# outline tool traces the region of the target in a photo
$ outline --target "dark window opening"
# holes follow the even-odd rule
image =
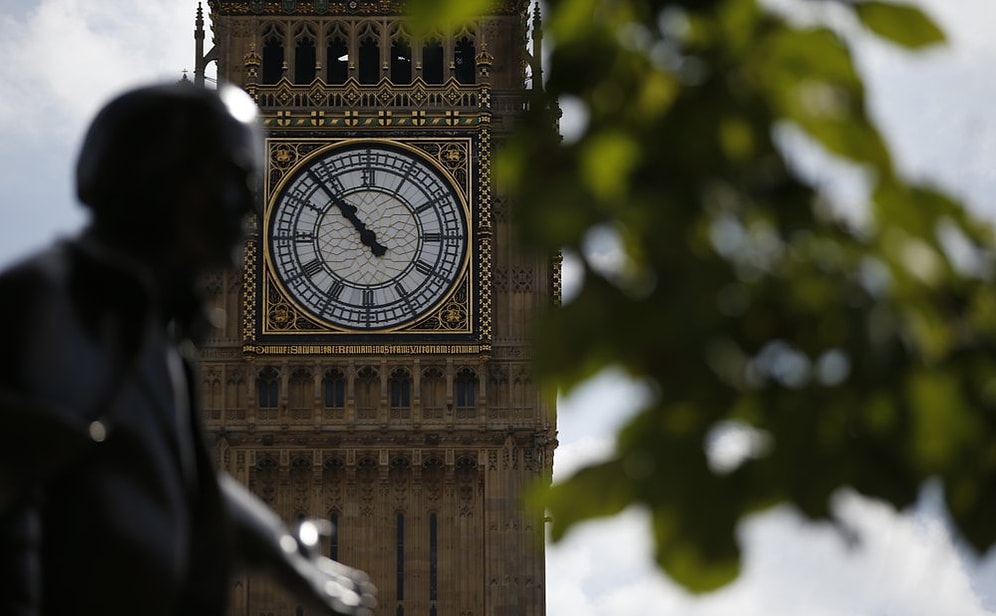
[[[380,51],[378,43],[370,36],[361,42],[359,50],[359,82],[362,84],[375,84],[379,82],[380,76]]]
[[[302,38],[298,43],[295,50],[295,84],[309,84],[316,78],[316,62],[317,58],[315,42],[308,38]]]
[[[458,372],[455,379],[455,400],[457,408],[471,408],[476,406],[476,402],[478,385],[478,380],[474,372],[468,369],[465,369]]]
[[[340,85],[345,83],[348,77],[348,49],[345,41],[339,38],[334,38],[329,44],[327,48],[327,83],[335,85]]]
[[[265,367],[260,373],[257,379],[258,401],[259,408],[277,408],[279,400],[279,375],[276,369],[269,367]]]
[[[281,77],[283,73],[284,54],[283,41],[278,35],[274,34],[265,39],[263,48],[262,59],[262,84],[275,84]]]
[[[410,84],[412,80],[412,56],[410,44],[403,40],[396,40],[391,47],[391,81],[395,84]]]
[[[443,69],[443,49],[441,43],[437,41],[429,41],[424,45],[422,54],[423,68],[422,76],[426,83],[433,84],[442,84],[444,72]]]
[[[411,380],[408,374],[403,371],[397,371],[391,375],[389,382],[390,396],[390,405],[394,408],[402,408],[410,406],[411,387]]]
[[[462,84],[471,84],[475,83],[476,71],[475,48],[473,42],[466,38],[462,38],[457,43],[454,50],[454,56],[455,76],[458,82]]]
[[[323,380],[323,400],[325,408],[343,408],[345,399],[345,379],[343,374],[337,370],[333,370],[325,373]]]
[[[330,544],[329,557],[333,560],[339,561],[339,542],[340,530],[338,513],[333,513],[330,517],[330,521],[332,525],[332,533],[330,539]]]

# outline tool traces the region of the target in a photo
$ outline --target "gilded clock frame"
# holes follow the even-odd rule
[[[335,352],[351,354],[460,353],[490,353],[490,305],[490,294],[481,292],[488,272],[481,272],[481,265],[492,262],[491,242],[478,239],[489,236],[488,223],[480,214],[481,177],[480,160],[488,156],[478,137],[472,134],[435,136],[387,136],[381,133],[367,136],[356,135],[342,138],[277,136],[266,138],[265,145],[268,164],[263,184],[263,206],[257,234],[247,242],[244,267],[247,273],[243,291],[244,352],[252,354],[317,354]],[[409,323],[380,330],[360,331],[336,327],[314,318],[296,302],[279,281],[272,263],[266,223],[285,184],[315,158],[335,148],[359,142],[375,143],[412,151],[434,167],[456,192],[468,224],[467,252],[460,274],[451,289],[425,314]],[[249,272],[257,272],[253,280]]]

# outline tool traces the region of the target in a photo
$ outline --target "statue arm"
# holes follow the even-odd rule
[[[11,469],[5,465],[0,470],[0,581],[0,614],[15,616],[40,616],[39,590],[41,537],[41,528],[38,511],[24,499],[17,496],[10,475]]]
[[[40,592],[42,569],[41,554],[43,535],[40,506],[48,483],[65,468],[84,455],[91,443],[81,430],[60,418],[54,410],[30,396],[0,383],[0,614],[16,616],[37,616],[41,613]]]
[[[309,551],[288,529],[274,512],[231,476],[221,474],[219,480],[228,516],[234,530],[234,543],[233,548],[236,564],[251,570],[267,572],[295,596],[309,601],[316,607],[331,615],[354,616],[370,616],[376,603],[374,599],[375,589],[364,573]]]

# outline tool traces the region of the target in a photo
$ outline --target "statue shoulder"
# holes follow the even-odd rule
[[[0,337],[0,389],[34,400],[67,419],[72,419],[87,401],[98,397],[100,385],[114,379],[122,361],[124,340],[134,340],[148,315],[120,300],[118,288],[127,287],[116,268],[91,258],[71,242],[60,242],[0,273],[0,327],[5,330]]]

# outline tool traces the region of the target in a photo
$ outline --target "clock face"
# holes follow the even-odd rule
[[[276,198],[269,217],[267,231],[272,263],[278,279],[300,307],[322,322],[345,329],[366,331],[400,327],[427,313],[447,297],[462,272],[467,256],[468,223],[464,206],[449,181],[422,155],[404,148],[378,142],[364,142],[328,149],[311,159],[289,179]]]

